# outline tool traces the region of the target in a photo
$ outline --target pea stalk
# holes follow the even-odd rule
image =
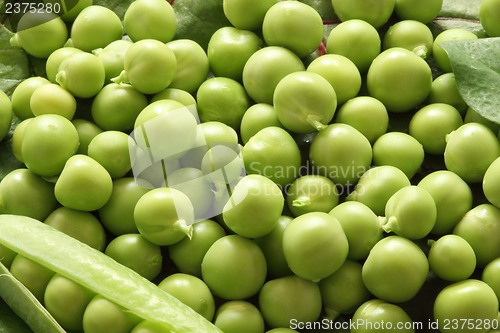
[[[64,276],[125,308],[143,319],[161,323],[167,328],[169,333],[186,333],[190,332],[221,333],[219,329],[193,310],[149,281],[130,269],[118,263],[111,258],[79,241],[39,221],[28,217],[4,214],[0,216],[0,243],[14,251]],[[46,333],[48,331],[37,331]]]

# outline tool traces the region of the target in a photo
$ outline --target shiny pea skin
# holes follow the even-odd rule
[[[193,233],[191,239],[186,238],[168,247],[168,251],[170,258],[174,263],[180,272],[193,275],[197,277],[201,277],[201,264],[206,253],[214,242],[226,235],[225,229],[218,223],[213,220],[205,220],[194,223],[193,226]]]
[[[298,176],[301,163],[301,155],[299,147],[291,135],[286,131],[279,127],[271,126],[262,129],[253,135],[243,147],[241,151],[245,165],[245,169],[248,174],[256,173],[267,177],[282,187],[294,180]]]
[[[361,177],[356,185],[355,189],[346,198],[347,201],[354,201],[362,203],[370,208],[376,215],[383,216],[385,213],[385,209],[387,202],[392,195],[399,190],[404,187],[411,185],[410,181],[405,173],[401,170],[394,166],[388,165],[382,165],[380,166],[375,166],[367,170]]]
[[[380,224],[380,218],[366,205],[361,202],[355,201],[346,201],[341,203],[332,209],[329,214],[334,216],[340,223],[348,241],[349,247],[347,258],[353,260],[359,260],[366,259],[370,251],[377,242],[383,238],[383,230]]]
[[[453,230],[453,234],[460,236],[466,240],[472,247],[476,255],[477,263],[477,267],[483,267],[493,260],[500,256],[500,243],[497,241],[500,236],[500,209],[490,204],[480,204],[469,210],[456,225]]]
[[[65,233],[98,250],[103,251],[106,245],[106,232],[100,221],[92,213],[84,211],[76,210],[65,207],[58,207],[48,215],[44,222],[45,224],[49,225],[58,230]]]
[[[215,325],[226,333],[239,332],[256,333],[260,333],[264,331],[265,325],[264,320],[260,311],[256,306],[249,302],[241,300],[235,300],[223,303],[217,310],[214,320]]]
[[[134,209],[137,202],[142,196],[152,188],[149,185],[139,179],[135,179],[132,177],[124,177],[113,180],[113,184],[111,196],[104,206],[97,210],[100,221],[107,231],[116,236],[128,233],[137,233],[138,231],[134,219]]]
[[[210,290],[204,281],[197,277],[183,273],[175,273],[168,276],[161,281],[158,285],[159,288],[169,293],[194,310],[209,321],[213,319],[215,312],[215,303],[214,298]]]
[[[83,315],[82,324],[84,332],[89,333],[107,333],[111,332],[118,333],[129,333],[132,329],[140,320],[139,318],[116,304],[99,295],[95,295],[91,300],[86,307]]]
[[[13,117],[12,104],[10,98],[2,91],[0,94],[0,142],[6,137],[10,130]]]
[[[291,275],[292,273],[284,257],[282,245],[283,233],[286,227],[293,218],[289,216],[283,215],[278,218],[278,222],[272,231],[264,236],[253,239],[261,249],[265,256],[269,275],[275,278]]]
[[[339,203],[339,194],[335,184],[327,177],[319,175],[304,175],[294,180],[286,190],[286,196],[287,206],[295,217],[306,213],[318,211],[328,213]]]
[[[415,243],[408,239],[401,236],[393,235],[380,240],[373,248],[363,264],[362,275],[363,281],[368,290],[376,297],[391,303],[398,303],[407,301],[411,299],[416,295],[423,285],[429,272],[429,266],[427,258],[425,254]]]
[[[48,311],[58,322],[61,326],[67,330],[81,330],[83,327],[83,318],[86,307],[95,295],[96,294],[73,281],[59,274],[55,274],[48,283],[44,295],[44,306]]]
[[[11,274],[25,286],[39,301],[43,303],[45,291],[49,282],[55,273],[49,269],[29,259],[22,255],[17,254],[12,262],[10,269]]]
[[[437,211],[436,205],[432,196],[424,188],[412,185],[402,188],[393,194],[387,202],[385,210],[385,221],[381,227],[387,232],[391,232],[409,239],[421,239],[428,235],[434,226],[436,221]]]
[[[316,282],[332,274],[341,267],[347,258],[348,250],[348,241],[340,223],[334,216],[323,212],[311,212],[298,216],[291,221],[284,230],[282,243],[284,256],[292,272],[300,277],[311,281]]]

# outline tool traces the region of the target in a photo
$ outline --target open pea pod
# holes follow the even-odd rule
[[[12,215],[0,215],[0,244],[62,275],[125,308],[143,319],[161,323],[165,328],[165,333],[185,333],[189,332],[220,333],[223,332],[193,310],[184,304],[132,270],[118,263],[101,252],[92,248],[69,236],[39,221],[28,217]],[[22,297],[14,295],[10,298]]]

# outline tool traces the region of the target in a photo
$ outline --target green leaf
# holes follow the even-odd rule
[[[10,273],[6,267],[0,262],[0,296],[18,317],[23,319],[27,324],[32,329],[36,332],[53,333],[65,333],[65,331],[55,320],[26,287],[13,276]],[[23,331],[31,332],[24,327]],[[20,325],[18,323],[12,322],[10,324]],[[2,319],[0,315],[0,324]],[[18,330],[16,333],[20,333]],[[2,332],[1,327],[0,332]]]
[[[0,88],[9,95],[10,95],[17,84],[30,76],[29,62],[28,57],[25,52],[21,49],[10,46],[10,39],[14,34],[8,30],[3,25],[0,29]]]
[[[222,27],[231,25],[224,14],[222,5],[224,0],[176,0],[173,5],[177,19],[177,30],[175,39],[190,39],[195,41],[199,44],[206,50],[210,37],[215,31]]]
[[[500,114],[499,110],[500,100],[500,61],[500,38],[482,38],[482,39],[463,41],[447,41],[440,44],[447,53],[455,75],[459,92],[466,103],[477,112],[486,118],[496,123],[500,124]]]
[[[161,323],[170,331],[180,333],[213,333],[222,333],[219,329],[199,314],[134,271],[122,265],[103,253],[41,222],[25,216],[7,215],[0,215],[0,243],[14,251],[60,274],[127,309],[141,318]],[[38,333],[49,333],[43,330]]]

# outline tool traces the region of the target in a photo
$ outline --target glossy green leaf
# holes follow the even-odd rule
[[[172,332],[183,333],[212,333],[221,333],[219,329],[193,310],[134,271],[120,264],[101,252],[43,223],[28,217],[11,215],[0,215],[0,243],[18,253],[62,275],[123,307],[142,318],[161,323]],[[48,331],[40,331],[36,333],[48,333]]]
[[[500,38],[482,38],[482,39],[466,41],[451,41],[443,42],[441,45],[448,54],[457,83],[458,89],[462,97],[469,106],[486,118],[496,123],[500,123],[500,110],[498,106],[500,103],[500,61]]]

